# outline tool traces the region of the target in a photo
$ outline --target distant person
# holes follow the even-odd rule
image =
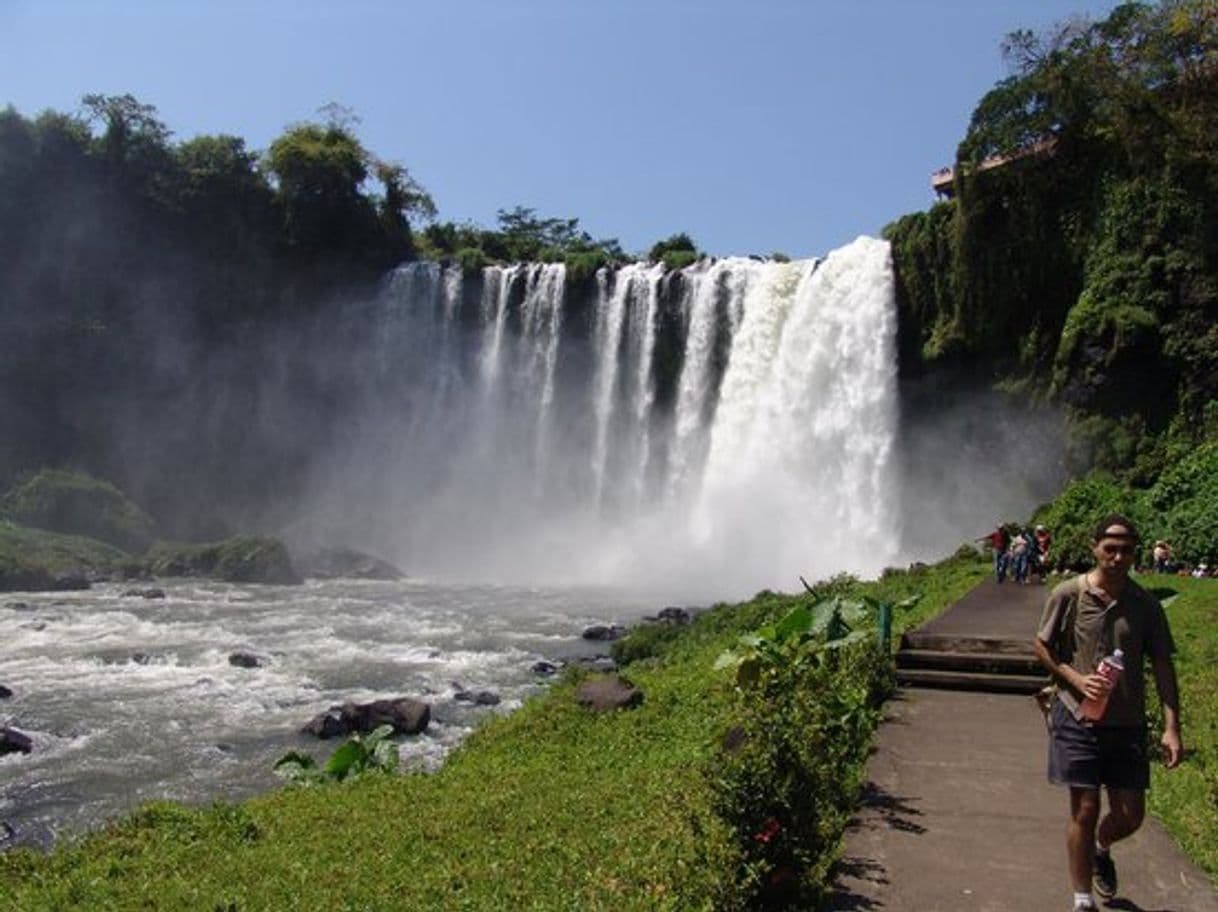
[[[993,552],[994,570],[997,582],[1002,584],[1005,580],[1008,566],[1008,551],[1010,540],[1007,530],[1001,525],[997,525],[994,531],[985,536],[978,537],[977,541],[985,542]]]
[[[1049,573],[1050,565],[1049,553],[1052,541],[1052,535],[1044,524],[1039,524],[1035,527],[1034,534],[1036,545],[1036,557],[1038,572],[1043,582]]]
[[[1028,579],[1029,564],[1033,554],[1034,544],[1029,534],[1022,531],[1013,536],[1009,551],[1011,558],[1012,578],[1015,583],[1026,584]]]
[[[1174,566],[1172,560],[1172,549],[1170,543],[1164,540],[1157,540],[1153,547],[1152,554],[1153,570],[1157,573],[1170,573],[1174,571]]]
[[[1204,562],[1202,562],[1193,570],[1191,574],[1193,578],[1206,578],[1209,574],[1209,566]]]
[[[1092,889],[1105,900],[1114,896],[1118,888],[1116,868],[1110,852],[1112,845],[1134,833],[1143,821],[1149,777],[1145,707],[1144,661],[1150,659],[1163,712],[1162,756],[1168,769],[1178,766],[1182,756],[1178,689],[1172,657],[1174,645],[1164,610],[1157,600],[1129,578],[1139,539],[1134,525],[1124,516],[1112,513],[1096,525],[1091,541],[1095,567],[1081,577],[1061,583],[1049,594],[1034,645],[1037,656],[1060,686],[1050,711],[1049,781],[1069,788],[1070,816],[1067,828],[1067,854],[1076,910],[1096,910]],[[1109,693],[1106,711],[1097,722],[1085,721],[1080,708],[1085,698],[1098,699],[1109,691],[1104,678],[1095,672],[1101,659],[1118,649],[1123,650],[1125,670]],[[1101,787],[1108,790],[1108,814],[1101,819]]]

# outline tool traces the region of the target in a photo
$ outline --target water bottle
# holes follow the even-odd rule
[[[1096,672],[1105,679],[1106,689],[1097,699],[1086,698],[1080,707],[1083,718],[1093,722],[1101,720],[1105,713],[1109,697],[1124,669],[1122,650],[1116,649],[1113,654],[1101,660]]]

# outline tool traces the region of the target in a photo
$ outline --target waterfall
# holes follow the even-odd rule
[[[644,262],[606,269],[576,281],[561,264],[490,266],[474,277],[430,264],[410,264],[393,274],[367,330],[377,347],[361,397],[362,423],[316,478],[317,508],[345,513],[360,540],[418,572],[495,579],[636,584],[741,596],[761,587],[790,588],[800,575],[877,570],[894,557],[897,502],[893,458],[896,416],[894,283],[887,243],[862,238],[824,258],[786,263],[735,258],[699,262],[675,274]]]

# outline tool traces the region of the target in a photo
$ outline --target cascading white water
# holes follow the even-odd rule
[[[472,320],[462,304],[467,282],[428,263],[402,267],[392,283],[401,384],[450,375],[443,404],[419,404],[417,396],[392,397],[431,417],[384,416],[405,437],[385,447],[385,428],[378,429],[376,456],[357,434],[318,481],[328,519],[346,511],[352,540],[393,556],[413,571],[497,580],[620,583],[661,586],[687,594],[742,595],[761,587],[790,588],[799,575],[876,570],[895,556],[896,502],[892,453],[896,422],[894,285],[887,243],[862,238],[821,261],[767,262],[741,258],[698,263],[665,280],[662,267],[636,264],[600,271],[580,301],[561,265],[488,267],[481,276],[481,300]],[[374,416],[393,372],[370,383],[365,415]],[[382,329],[377,345],[396,345]],[[440,333],[428,329],[428,319],[440,320]],[[382,351],[374,364],[392,364]]]

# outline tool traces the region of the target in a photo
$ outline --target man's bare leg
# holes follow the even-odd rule
[[[1067,848],[1070,874],[1075,893],[1089,893],[1092,888],[1092,866],[1096,832],[1100,809],[1100,794],[1098,789],[1070,787],[1071,816],[1067,829]]]

